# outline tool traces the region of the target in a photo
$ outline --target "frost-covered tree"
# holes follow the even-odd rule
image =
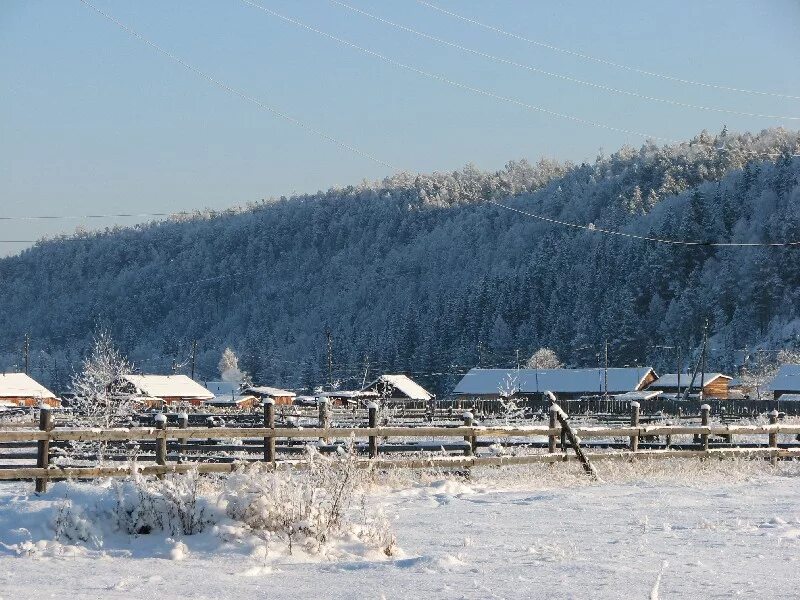
[[[555,352],[549,348],[544,347],[537,350],[525,363],[525,368],[532,369],[558,369],[563,367],[562,363]]]
[[[122,377],[133,373],[133,366],[116,347],[110,333],[104,329],[100,329],[95,334],[91,351],[83,360],[80,371],[72,378],[72,390],[76,394],[79,413],[92,424],[107,427],[116,426],[128,420],[134,411],[134,400],[132,395],[125,391],[125,382]]]
[[[221,356],[218,366],[219,372],[222,380],[228,382],[239,383],[243,381],[245,377],[239,366],[238,358],[234,352],[230,347],[226,347]]]

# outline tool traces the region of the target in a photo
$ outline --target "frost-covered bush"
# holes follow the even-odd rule
[[[353,535],[365,543],[378,547],[387,555],[392,555],[395,539],[380,511],[370,516],[364,494],[368,474],[357,466],[354,453],[344,451],[333,458],[325,458],[310,448],[308,455],[308,467],[301,470],[269,471],[262,465],[255,465],[246,471],[227,478],[222,497],[227,515],[234,520],[243,523],[254,532],[273,535],[286,542],[290,552],[298,543],[307,550],[318,551],[332,538]],[[353,513],[360,504],[361,519],[353,517]]]

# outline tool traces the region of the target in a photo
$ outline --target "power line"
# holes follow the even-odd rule
[[[221,89],[239,97],[273,114],[334,144],[391,170],[397,170],[392,165],[338,139],[302,121],[232,87],[188,63],[137,32],[114,17],[101,10],[86,0],[79,0],[83,4],[119,27],[132,36],[178,64]]]
[[[169,217],[192,216],[199,215],[199,211],[178,211],[176,212],[133,213],[99,214],[69,215],[35,215],[13,216],[0,216],[0,221],[16,221],[23,220],[27,221],[42,220],[83,219],[127,218],[148,218]]]
[[[796,100],[800,100],[800,96],[768,91],[753,90],[692,80],[630,66],[563,48],[522,36],[444,9],[424,0],[416,0],[420,4],[446,15],[521,41],[522,41],[557,52],[624,70],[683,84],[739,93],[768,96]]]
[[[543,216],[502,204],[493,200],[487,200],[488,203],[510,211],[553,224],[604,234],[658,243],[683,246],[720,247],[800,247],[800,241],[769,243],[754,242],[750,243],[744,242],[714,242],[677,240],[636,234],[597,227],[593,225],[583,225]]]
[[[584,80],[559,73],[524,64],[457,44],[394,22],[352,6],[338,0],[328,0],[332,3],[377,21],[450,47],[497,62],[565,81],[609,92],[685,108],[730,114],[740,116],[778,120],[800,120],[800,117],[792,116],[761,114],[716,107],[693,104],[675,100],[662,98],[622,89]]]
[[[515,105],[533,111],[590,126],[645,138],[664,141],[677,144],[677,140],[619,127],[558,112],[479,88],[450,79],[442,75],[429,72],[401,62],[338,37],[294,19],[283,15],[249,0],[242,0],[242,2],[282,20],[384,61],[394,66],[452,86],[460,89]]]

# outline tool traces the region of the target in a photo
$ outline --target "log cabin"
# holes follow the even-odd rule
[[[703,398],[714,399],[727,399],[729,395],[729,387],[732,377],[719,373],[697,373],[689,393],[689,397],[698,397],[701,389]],[[692,381],[692,373],[672,373],[663,375],[649,385],[648,390],[659,391],[665,396],[672,396],[683,395]]]
[[[368,391],[377,393],[382,400],[392,405],[420,405],[424,407],[433,399],[433,395],[406,375],[400,374],[390,375],[386,374],[381,376],[369,384],[363,387],[361,391]]]
[[[248,386],[243,391],[243,393],[250,394],[257,397],[262,401],[268,398],[273,399],[276,405],[292,405],[296,396],[294,392],[278,388],[267,386]]]
[[[142,405],[147,408],[161,408],[175,404],[187,404],[191,406],[199,406],[214,398],[214,394],[201,385],[185,375],[125,375],[115,386],[119,393],[129,394],[137,397]]]
[[[6,406],[28,407],[45,406],[56,408],[61,406],[60,400],[49,390],[24,373],[2,373],[0,377],[0,402]]]
[[[800,394],[800,365],[796,364],[784,364],[779,368],[778,372],[770,383],[768,388],[774,393],[774,399],[778,400],[781,396],[789,394]]]

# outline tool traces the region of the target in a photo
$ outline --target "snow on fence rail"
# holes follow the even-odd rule
[[[514,465],[580,460],[588,472],[592,472],[591,461],[602,460],[733,457],[768,458],[773,462],[779,459],[800,458],[800,444],[778,446],[778,434],[800,435],[800,424],[779,424],[777,411],[770,414],[770,423],[761,425],[709,425],[709,409],[703,408],[700,425],[640,425],[638,407],[633,407],[630,426],[570,426],[563,411],[554,406],[549,425],[480,426],[472,424],[472,413],[464,413],[464,426],[378,427],[377,406],[370,406],[368,427],[330,428],[326,416],[320,417],[324,427],[294,428],[275,427],[275,405],[265,404],[264,427],[210,428],[188,427],[188,419],[182,419],[179,427],[167,427],[166,418],[156,419],[156,427],[118,428],[54,428],[50,411],[42,410],[38,429],[0,429],[0,447],[18,447],[22,443],[36,444],[36,467],[5,465],[0,470],[0,480],[35,479],[37,491],[45,491],[48,480],[126,476],[136,472],[159,475],[197,470],[201,473],[226,473],[235,470],[242,461],[211,462],[214,458],[189,452],[208,448],[202,444],[191,446],[190,440],[223,439],[249,441],[249,446],[235,446],[238,451],[263,451],[262,461],[278,466],[303,468],[304,460],[277,459],[276,440],[321,440],[344,439],[367,440],[368,458],[357,460],[358,467],[367,468],[453,468]],[[138,463],[115,466],[58,466],[51,464],[51,444],[62,442],[143,442],[148,442],[155,446],[155,464],[145,466]],[[460,452],[462,456],[420,455],[420,448],[410,445],[403,451],[417,455],[393,459],[379,458],[382,446],[390,438],[460,438],[464,442],[450,449]],[[501,447],[512,438],[538,438],[547,438],[547,453],[483,456],[475,455],[481,439]],[[580,447],[582,438],[628,438],[626,449],[589,452]],[[767,435],[767,446],[739,447],[732,444],[734,436]],[[672,445],[673,436],[692,436],[696,443],[690,448]],[[640,448],[640,440],[664,437],[665,441],[662,448]],[[710,436],[721,436],[727,441],[724,448],[710,448]],[[171,448],[185,451],[170,463],[168,440],[175,440]],[[566,442],[568,436],[575,454],[569,454]]]

